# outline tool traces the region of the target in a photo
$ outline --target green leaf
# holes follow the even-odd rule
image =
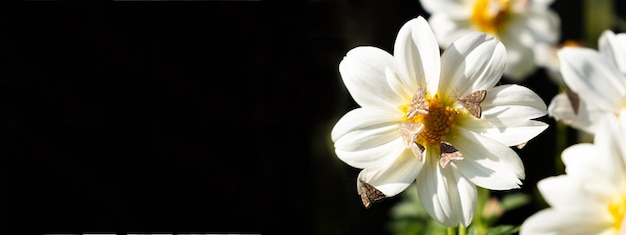
[[[478,233],[476,227],[472,226],[469,226],[468,230],[467,231],[467,235],[478,235]]]
[[[432,219],[420,203],[415,184],[413,184],[402,193],[400,201],[390,209],[390,215],[391,217],[388,223],[388,228],[392,234],[397,235],[445,235],[446,233],[445,227],[437,222],[436,220]]]
[[[520,226],[506,225],[499,225],[501,226],[494,227],[488,230],[485,234],[486,235],[511,235],[517,233],[519,230]]]
[[[504,209],[504,211],[509,211],[517,208],[527,204],[530,202],[530,196],[526,194],[522,193],[516,193],[512,194],[508,194],[503,197],[501,201],[501,204]]]

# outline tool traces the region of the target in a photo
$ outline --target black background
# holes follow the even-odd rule
[[[0,75],[2,135],[0,143],[0,231],[29,233],[94,232],[201,232],[321,234],[387,234],[388,210],[398,198],[364,209],[356,192],[356,177],[359,171],[336,159],[329,136],[331,127],[345,112],[357,107],[344,87],[338,72],[338,64],[349,49],[362,45],[371,45],[390,51],[398,30],[406,21],[419,15],[427,16],[417,1],[374,1],[321,0],[285,3],[229,1],[183,2],[23,2],[17,10],[5,9],[1,21],[0,50],[3,68]],[[554,120],[544,117],[551,126],[519,152],[526,166],[527,176],[521,191],[534,193],[537,180],[554,174],[555,138]],[[561,1],[552,4],[564,20],[563,38],[582,39],[580,1]],[[522,84],[534,90],[548,103],[558,90],[540,69]],[[542,206],[539,201],[507,214],[499,223],[518,224]]]

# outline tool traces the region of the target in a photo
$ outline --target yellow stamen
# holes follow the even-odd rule
[[[623,222],[624,216],[626,212],[626,197],[623,197],[610,203],[608,209],[610,213],[614,219],[614,228],[618,231],[620,230]]]
[[[491,34],[495,34],[501,29],[505,26],[509,13],[509,0],[477,0],[474,6],[471,18],[472,23],[481,31]]]
[[[561,44],[561,47],[583,47],[585,46],[582,42],[573,40],[566,40],[565,42]]]
[[[426,114],[417,114],[406,122],[418,122],[423,124],[424,128],[417,138],[417,142],[423,146],[433,145],[438,148],[441,142],[444,141],[447,134],[455,125],[455,118],[459,112],[455,109],[442,103],[438,95],[435,95],[432,99],[427,96],[426,99],[428,104],[429,112]],[[408,105],[400,107],[406,114],[408,109]]]

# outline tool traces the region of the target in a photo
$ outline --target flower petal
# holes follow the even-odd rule
[[[546,106],[543,100],[533,91],[525,87],[517,85],[501,85],[488,90],[485,99],[480,106],[483,108],[483,115],[485,119],[500,118],[505,118],[512,117],[522,119],[528,119],[537,118],[546,115]]]
[[[601,197],[606,196],[608,201],[612,195],[620,194],[626,187],[626,175],[625,162],[623,161],[622,152],[623,139],[619,132],[621,128],[618,124],[617,119],[610,115],[606,120],[601,120],[598,131],[595,136],[594,144],[576,144],[565,149],[562,154],[562,159],[566,167],[566,172],[568,176],[584,181],[588,182],[593,179],[589,184],[585,184],[585,189]]]
[[[331,132],[331,138],[335,145],[335,150],[337,155],[341,160],[354,167],[363,168],[378,164],[382,161],[389,161],[394,158],[403,151],[405,147],[399,132],[399,121],[402,115],[400,111],[396,112],[386,112],[383,110],[363,108],[357,108],[347,113],[336,123]]]
[[[549,208],[542,210],[526,219],[523,223],[520,229],[520,235],[553,235],[557,234],[580,235],[587,235],[591,234],[606,235],[616,234],[612,228],[612,224],[607,221],[596,219],[597,213],[586,212],[574,213],[567,211],[562,211]]]
[[[370,167],[366,168],[359,173],[358,179],[367,182],[385,194],[385,196],[390,197],[397,195],[403,191],[414,182],[423,165],[417,159],[410,150],[405,150],[393,161],[381,166]],[[357,190],[358,188],[358,181],[357,183]]]
[[[560,37],[560,24],[561,26],[560,18],[557,13],[553,11],[546,5],[540,5],[536,3],[538,1],[533,1],[531,5],[531,9],[528,13],[524,19],[525,20],[524,24],[529,30],[531,32],[536,43],[542,43],[555,44]]]
[[[526,142],[540,134],[550,126],[545,123],[537,121],[521,119],[513,117],[514,118],[499,118],[495,119],[491,118],[487,119],[477,119],[471,118],[463,122],[462,127],[503,144],[507,146],[514,146]]]
[[[544,8],[550,7],[548,6],[554,2],[554,0],[533,0],[531,5],[529,6],[534,7]]]
[[[481,187],[494,190],[504,190],[508,189],[519,188],[522,183],[520,180],[524,178],[524,167],[522,162],[517,153],[507,146],[488,138],[484,137],[479,134],[461,128],[457,128],[458,136],[449,142],[463,154],[464,159],[452,163],[459,169],[459,171],[473,183]]]
[[[467,18],[463,19],[451,19],[452,15],[446,13],[434,12],[430,17],[428,21],[438,41],[439,45],[443,48],[447,48],[451,45],[453,41],[468,33],[472,32],[472,24]]]
[[[387,81],[392,90],[396,93],[403,97],[407,102],[411,100],[413,97],[415,93],[416,89],[413,87],[409,87],[409,85],[407,85],[406,79],[402,79],[397,73],[397,72],[389,68],[388,67],[385,71]]]
[[[589,48],[575,47],[566,47],[561,49],[557,52],[560,58],[561,70],[564,80],[570,88],[581,96],[589,105],[596,106],[602,110],[614,112],[622,105],[626,91],[626,79],[608,58]]]
[[[584,191],[580,180],[567,175],[560,175],[546,178],[541,180],[537,183],[537,187],[546,202],[554,209],[561,210],[572,211],[572,212],[589,210],[595,208],[601,208],[602,206],[597,199],[593,196],[591,191]]]
[[[599,45],[598,43],[599,52],[605,56],[606,56],[616,63],[622,74],[626,74],[626,45],[626,34],[622,33],[616,35],[616,34],[609,30],[605,30],[599,39]]]
[[[461,224],[468,226],[473,218],[477,203],[477,194],[475,186],[470,182],[453,167],[441,168],[438,159],[438,150],[431,148],[427,148],[427,159],[424,167],[417,178],[417,188],[419,198],[424,208],[429,214],[433,218],[443,225],[450,227],[455,227]]]
[[[420,16],[409,21],[402,26],[397,36],[394,46],[394,57],[396,58],[400,77],[405,81],[405,87],[409,87],[409,90],[415,90],[420,86],[424,87],[427,83],[430,89],[432,83],[435,87],[438,82],[440,71],[440,51],[435,37],[428,23],[423,17]]]
[[[532,45],[528,45],[521,41],[520,38],[525,38],[525,35],[519,35],[525,30],[519,30],[521,31],[516,31],[516,35],[501,38],[502,42],[506,46],[507,54],[507,62],[506,66],[504,70],[504,77],[514,82],[519,82],[525,79],[534,72],[537,66],[534,60],[534,53]]]
[[[579,100],[578,111],[576,114],[566,93],[561,93],[552,98],[548,110],[548,114],[555,119],[575,128],[594,135],[598,122],[594,120],[600,120],[604,115],[613,115],[612,113],[608,113],[599,109],[596,106],[588,105],[586,101],[582,99]]]
[[[438,12],[446,12],[446,15],[454,16],[458,18],[469,18],[471,13],[471,12],[467,10],[470,6],[467,4],[472,4],[467,1],[453,1],[431,0],[420,0],[420,3],[425,10],[434,14]],[[432,27],[435,28],[437,27]]]
[[[546,129],[548,125],[541,122],[529,120],[546,115],[546,108],[544,102],[538,95],[529,89],[518,85],[503,85],[487,90],[487,95],[481,105],[483,109],[483,118],[479,119],[467,119],[462,121],[459,126],[483,135],[487,137],[509,146],[517,145],[525,142],[538,135]]]
[[[622,176],[620,172],[616,172],[615,162],[603,162],[607,164],[602,164],[602,160],[605,156],[606,152],[589,144],[576,144],[565,149],[562,154],[562,159],[566,166],[566,172],[569,178],[583,182],[593,180],[593,182],[586,183],[580,187],[587,192],[592,192],[595,197],[611,200],[611,195],[619,194],[619,190],[615,186],[622,180],[617,176]]]
[[[372,107],[383,108],[396,107],[406,102],[405,98],[394,91],[388,84],[385,72],[386,68],[395,68],[395,61],[392,55],[380,49],[373,47],[356,47],[348,52],[339,65],[339,71],[346,87],[356,102],[363,107]]]
[[[445,97],[459,97],[474,91],[492,88],[500,79],[504,70],[506,59],[506,52],[504,46],[493,37],[483,33],[477,32],[473,32],[463,36],[455,41],[443,53],[441,59],[442,72],[439,87],[439,91]]]

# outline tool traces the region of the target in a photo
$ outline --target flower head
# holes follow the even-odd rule
[[[551,207],[541,210],[528,218],[522,223],[520,235],[563,234],[626,234],[626,145],[622,144],[626,136],[626,129],[617,123],[625,121],[619,121],[613,116],[606,116],[598,126],[598,130],[593,144],[587,143],[576,144],[565,149],[562,154],[562,159],[566,167],[566,174],[547,178],[540,181],[537,186],[543,197]]]
[[[487,33],[495,37],[507,47],[507,65],[504,72],[505,77],[515,81],[521,81],[534,71],[537,65],[533,62],[534,54],[534,47],[538,45],[554,45],[560,37],[560,19],[556,13],[549,8],[553,0],[420,0],[421,4],[431,15],[429,21],[440,44],[444,48],[448,47],[458,37],[472,31],[479,31]]]
[[[582,47],[564,47],[558,51],[561,73],[565,83],[571,90],[560,94],[553,98],[548,109],[549,115],[573,127],[594,135],[598,121],[603,116],[609,115],[621,117],[626,111],[626,33],[616,34],[610,31],[604,31],[599,40],[599,51]]]
[[[433,218],[446,226],[468,225],[472,219],[476,206],[476,186],[497,190],[518,188],[524,176],[524,167],[516,152],[509,147],[527,142],[547,128],[546,123],[530,120],[546,115],[546,107],[540,97],[530,90],[518,85],[495,86],[501,77],[505,66],[506,51],[503,45],[494,38],[484,33],[474,32],[461,37],[440,55],[438,44],[425,18],[419,17],[408,21],[400,30],[396,39],[393,55],[375,47],[363,46],[350,50],[341,62],[339,68],[344,84],[356,102],[361,106],[345,114],[336,124],[331,133],[337,155],[341,160],[354,167],[363,169],[358,175],[357,188],[365,206],[400,193],[416,180],[418,193],[423,206]]]

